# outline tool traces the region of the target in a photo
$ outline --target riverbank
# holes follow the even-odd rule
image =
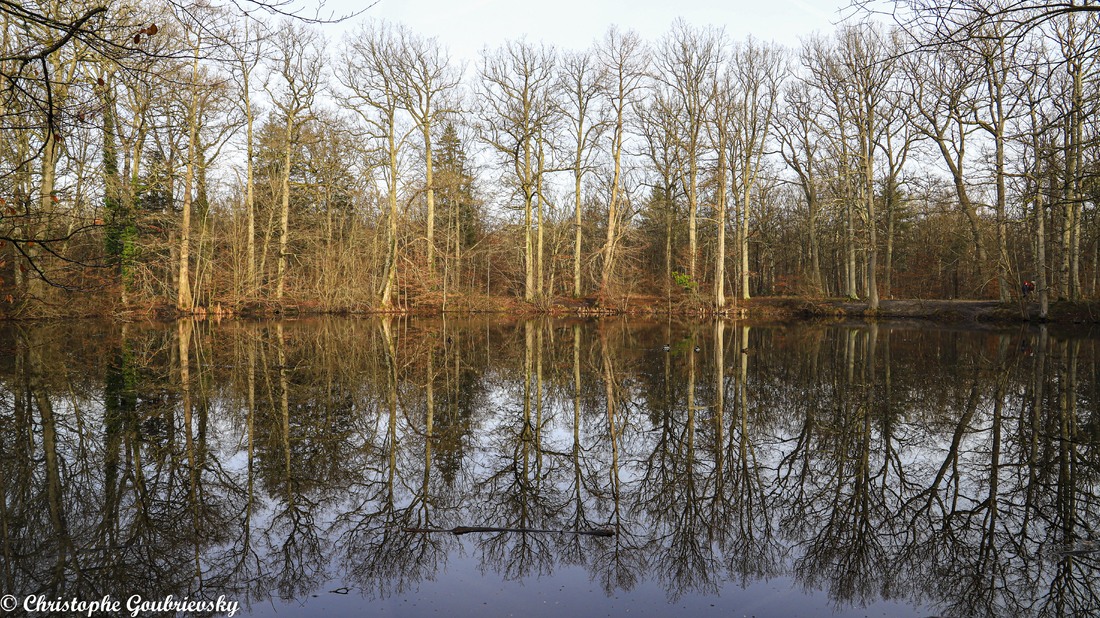
[[[1100,303],[1093,301],[1058,301],[1050,303],[1048,315],[1041,319],[1038,302],[1008,304],[993,300],[894,299],[882,300],[876,312],[871,312],[866,302],[841,299],[763,299],[748,300],[745,306],[749,317],[782,314],[792,317],[830,317],[876,319],[913,319],[947,323],[1007,323],[1038,322],[1084,324],[1100,323]]]
[[[767,297],[731,301],[723,311],[716,312],[706,304],[683,299],[677,302],[644,297],[632,297],[613,304],[598,304],[586,299],[558,301],[552,308],[551,313],[608,314],[667,314],[700,315],[719,313],[730,317],[760,320],[819,319],[893,319],[920,320],[950,324],[980,323],[1001,324],[1036,322],[1075,324],[1100,324],[1100,301],[1058,301],[1050,303],[1048,315],[1041,319],[1038,302],[1006,304],[995,300],[899,299],[881,300],[877,311],[871,312],[867,302],[832,298],[821,299],[782,297]]]
[[[312,315],[369,315],[386,313],[404,315],[477,314],[540,315],[596,317],[618,315],[723,316],[736,319],[769,320],[830,319],[862,320],[881,319],[916,320],[947,324],[1009,324],[1031,322],[1070,324],[1100,324],[1100,301],[1053,301],[1045,319],[1040,319],[1038,302],[1004,304],[994,300],[901,299],[882,300],[876,312],[870,311],[866,302],[837,298],[764,297],[745,300],[730,299],[723,310],[716,312],[708,299],[690,295],[669,298],[650,295],[631,295],[614,298],[589,296],[581,298],[561,297],[534,302],[509,297],[455,296],[447,298],[423,299],[385,311],[366,306],[329,307],[309,302],[256,302],[216,303],[210,307],[199,307],[190,315],[213,319],[294,317]],[[17,313],[0,304],[0,320],[65,319],[104,317],[127,320],[171,320],[184,316],[170,304],[106,308],[95,303],[73,303],[36,310],[25,307]]]

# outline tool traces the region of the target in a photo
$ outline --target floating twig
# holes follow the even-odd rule
[[[570,534],[603,537],[610,537],[615,535],[614,531],[609,529],[575,530],[559,530],[524,528],[511,528],[468,526],[459,526],[451,529],[409,528],[404,528],[404,532],[417,533],[451,533],[455,535],[482,532],[494,533],[503,532],[526,533],[547,533]]]

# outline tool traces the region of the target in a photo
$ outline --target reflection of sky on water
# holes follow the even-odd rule
[[[980,333],[802,327],[678,326],[692,334],[664,332],[665,326],[595,321],[558,329],[513,323],[438,332],[414,321],[391,346],[379,345],[389,333],[374,321],[334,322],[335,335],[309,326],[237,325],[195,332],[187,416],[172,331],[145,330],[88,353],[93,361],[48,356],[55,335],[46,328],[0,342],[15,355],[0,361],[0,470],[8,484],[0,529],[19,560],[7,565],[16,587],[64,591],[119,586],[118,597],[133,592],[132,576],[180,595],[224,595],[245,601],[254,615],[539,616],[825,616],[1030,615],[1055,603],[1095,610],[1094,554],[1067,557],[1050,548],[1057,542],[1096,538],[1090,526],[1098,512],[1094,416],[1096,342],[1020,332]],[[614,540],[545,533],[410,534],[405,528],[456,526],[568,529],[618,527]],[[155,350],[140,365],[118,350]],[[427,431],[429,374],[433,393],[433,430]],[[1033,340],[1027,358],[1014,354],[1020,338]],[[253,383],[255,408],[250,415],[246,385]],[[15,447],[28,436],[32,458]],[[52,421],[37,408],[53,400]],[[689,342],[663,353],[662,341]]]
[[[639,616],[643,617],[694,616],[777,618],[820,617],[849,618],[878,617],[903,618],[927,616],[929,612],[891,601],[879,601],[864,607],[835,607],[824,592],[801,589],[791,578],[781,577],[766,581],[754,581],[744,587],[728,581],[715,595],[685,595],[671,603],[661,588],[651,582],[641,582],[632,590],[609,595],[580,567],[560,567],[551,575],[514,582],[504,581],[495,573],[482,574],[479,563],[471,557],[470,546],[474,541],[463,540],[463,552],[451,552],[447,565],[434,580],[421,581],[416,590],[382,599],[363,597],[354,590],[347,593],[320,592],[307,599],[252,605],[251,616],[291,616],[362,615],[418,618],[436,616],[455,618],[522,617],[530,618]],[[336,590],[342,585],[335,579],[327,590]]]

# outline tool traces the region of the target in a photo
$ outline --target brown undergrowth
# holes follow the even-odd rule
[[[518,298],[469,294],[421,294],[414,298],[401,297],[389,308],[369,306],[327,306],[319,302],[290,299],[283,302],[226,298],[188,313],[166,304],[133,304],[125,306],[103,302],[53,304],[40,306],[0,303],[0,319],[66,319],[92,317],[124,319],[173,319],[186,315],[210,319],[231,319],[235,317],[260,317],[271,318],[326,314],[337,315],[379,314],[384,313],[429,315],[475,313],[507,314],[517,316],[545,315],[591,317],[619,315],[746,318],[756,320],[842,319],[846,320],[887,319],[919,320],[945,324],[1046,322],[1072,324],[1100,324],[1100,301],[1052,301],[1046,320],[1040,318],[1038,302],[1007,304],[992,300],[900,299],[881,300],[877,313],[871,312],[866,302],[838,298],[766,297],[745,300],[730,298],[722,310],[716,311],[710,298],[687,292],[673,295],[641,294],[542,297],[531,303]]]

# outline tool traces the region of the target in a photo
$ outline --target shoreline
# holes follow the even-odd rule
[[[337,316],[395,315],[400,316],[478,315],[574,317],[591,318],[622,316],[725,317],[731,319],[788,321],[799,320],[850,320],[869,321],[912,320],[942,325],[991,324],[1007,325],[1033,323],[1090,325],[1100,323],[1100,301],[1052,301],[1046,319],[1040,319],[1038,302],[1006,304],[995,300],[900,299],[881,300],[877,313],[869,312],[867,302],[837,298],[762,297],[746,300],[730,300],[726,307],[718,311],[698,298],[684,297],[672,300],[653,296],[632,296],[609,302],[592,297],[576,299],[564,296],[535,304],[512,298],[466,297],[444,305],[437,303],[416,304],[387,310],[365,307],[327,308],[308,303],[241,303],[236,306],[218,303],[211,307],[198,307],[193,313],[181,312],[168,305],[122,308],[107,312],[76,313],[47,311],[15,315],[0,314],[0,321],[13,322],[95,319],[171,321],[186,317],[205,319],[264,319],[330,315]]]

